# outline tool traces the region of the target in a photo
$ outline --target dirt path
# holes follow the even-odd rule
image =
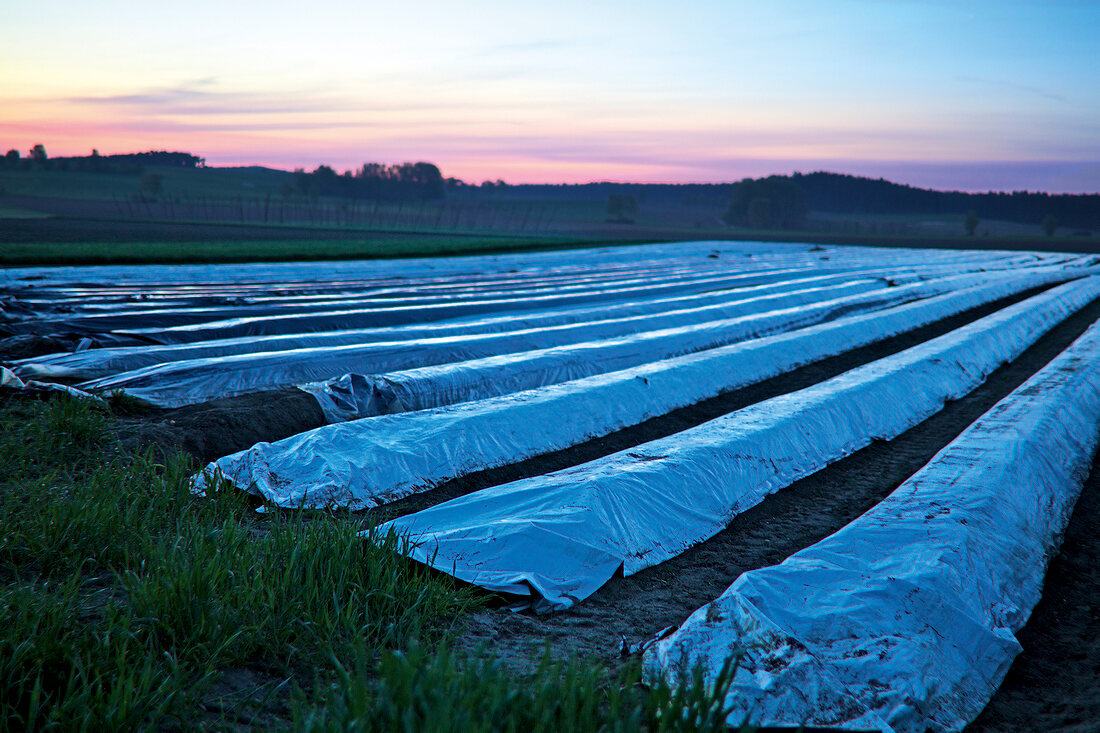
[[[483,648],[520,672],[529,672],[548,642],[553,655],[560,658],[576,655],[594,659],[613,668],[623,663],[618,651],[622,638],[631,643],[646,639],[666,626],[679,624],[697,608],[717,596],[744,571],[776,563],[844,526],[890,493],[968,425],[1054,357],[1100,315],[1100,300],[1060,325],[1015,361],[992,374],[986,383],[966,397],[948,404],[943,411],[890,442],[878,442],[787,488],[736,518],[722,533],[674,559],[626,578],[615,578],[600,591],[568,612],[542,617],[496,609],[480,611],[464,621],[458,647],[469,651]],[[1034,689],[1034,699],[1049,699],[1054,692]],[[1051,657],[1052,664],[1062,662],[1061,654]]]

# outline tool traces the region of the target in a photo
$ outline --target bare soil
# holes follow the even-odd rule
[[[114,428],[124,447],[134,451],[152,449],[157,456],[169,455],[181,450],[195,458],[201,465],[262,442],[270,442],[318,427],[327,422],[315,398],[295,388],[253,393],[174,409],[138,408],[115,421]]]

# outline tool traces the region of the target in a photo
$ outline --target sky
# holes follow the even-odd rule
[[[263,165],[288,169],[328,164],[341,171],[369,162],[429,161],[468,183],[501,178],[511,183],[615,181],[656,182],[723,182],[750,176],[830,170],[943,189],[1100,192],[1100,1],[941,0],[603,0],[539,2],[484,0],[331,1],[227,0],[163,4],[117,0],[8,0],[0,24],[0,147],[26,150],[41,141],[51,156],[171,149],[195,153],[212,165]]]

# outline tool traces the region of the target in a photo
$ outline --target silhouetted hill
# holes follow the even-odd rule
[[[602,200],[613,194],[632,194],[639,202],[692,203],[711,203],[720,210],[735,209],[734,214],[726,217],[733,223],[744,218],[751,198],[783,198],[770,201],[772,209],[802,208],[798,188],[808,212],[848,214],[963,214],[972,209],[979,217],[1038,225],[1048,214],[1057,219],[1063,227],[1100,228],[1100,194],[1052,194],[1028,191],[976,193],[923,189],[890,181],[826,172],[740,180],[730,184],[642,184],[609,182],[554,185],[545,184],[508,186],[506,196],[518,198]],[[753,192],[748,198],[741,191]]]
[[[795,174],[789,178],[805,191],[809,208],[814,211],[848,214],[955,214],[972,210],[980,217],[1037,225],[1045,216],[1053,216],[1064,226],[1092,228],[1100,227],[1100,194],[1052,194],[1028,191],[976,193],[923,189],[887,181],[826,172],[816,172],[808,174]]]

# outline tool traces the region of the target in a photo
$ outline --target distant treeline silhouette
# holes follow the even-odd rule
[[[844,214],[964,214],[973,210],[978,217],[1038,225],[1047,216],[1055,217],[1064,227],[1100,229],[1100,194],[1052,194],[1029,191],[976,193],[924,189],[889,181],[827,172],[749,179],[728,184],[650,184],[616,183],[511,185],[506,189],[510,198],[607,200],[610,195],[633,195],[641,208],[648,203],[710,204],[725,211],[724,219],[731,224],[764,228],[800,228],[809,212]]]
[[[407,163],[395,165],[386,165],[378,163],[365,163],[360,169],[339,174],[332,168],[323,164],[310,173],[300,168],[294,172],[295,186],[298,192],[313,197],[320,195],[387,201],[424,201],[442,199],[445,194],[445,183],[439,168],[430,162]]]
[[[27,157],[22,157],[17,149],[10,149],[0,160],[0,168],[23,170],[48,170],[127,174],[141,174],[145,166],[191,168],[202,167],[205,163],[203,158],[183,152],[153,151],[125,154],[100,155],[96,149],[88,156],[60,157],[50,158],[43,145],[37,144],[28,151]]]
[[[890,214],[953,214],[973,211],[982,219],[996,219],[1028,224],[1038,224],[1047,216],[1052,216],[1067,227],[1100,228],[1100,194],[1052,194],[1028,191],[976,193],[922,189],[886,181],[832,173],[816,172],[808,174],[795,174],[789,178],[804,191],[810,210],[843,214],[877,213]]]

